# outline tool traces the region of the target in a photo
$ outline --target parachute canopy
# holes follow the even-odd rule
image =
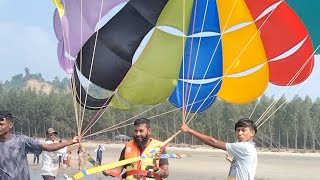
[[[58,55],[61,66],[68,73],[74,73],[74,80],[79,102],[87,108],[97,109],[110,105],[117,108],[128,109],[141,104],[157,104],[168,99],[174,106],[181,107],[186,106],[187,110],[193,112],[202,111],[209,107],[217,97],[232,103],[247,103],[256,99],[264,92],[269,82],[278,85],[284,86],[297,84],[303,82],[311,73],[314,62],[312,41],[304,24],[286,2],[277,0],[200,0],[187,0],[183,1],[171,0],[159,0],[155,1],[145,0],[97,0],[83,1],[65,0],[60,2],[56,0],[57,9],[54,16],[54,25],[56,34],[59,41],[58,48]],[[112,96],[100,99],[85,95],[86,93],[79,80],[79,75],[86,77],[88,80],[104,89],[114,92]],[[107,19],[106,23],[100,27],[100,19]]]
[[[319,31],[320,23],[320,10],[319,12],[320,5],[320,1],[318,0],[310,0],[306,1],[298,0],[286,0],[286,1],[290,6],[297,14],[303,22],[308,31],[313,43],[313,45],[316,49],[320,44],[320,29]],[[316,54],[320,54],[320,48],[318,48],[316,52]]]

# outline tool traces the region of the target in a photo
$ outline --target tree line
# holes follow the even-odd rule
[[[214,136],[219,139],[231,142],[235,141],[234,130],[234,123],[241,118],[250,117],[254,121],[258,120],[265,112],[272,103],[276,102],[274,106],[266,114],[262,121],[266,120],[258,130],[255,140],[258,147],[273,148],[288,148],[308,150],[316,150],[320,149],[320,99],[313,100],[308,96],[304,98],[296,96],[288,102],[284,96],[277,101],[272,97],[262,95],[258,101],[242,105],[230,104],[217,99],[209,109],[195,114],[188,114],[187,119],[191,119],[189,126],[208,135]],[[37,92],[29,88],[23,87],[28,79],[24,76],[19,75],[4,83],[0,83],[0,109],[5,110],[9,110],[14,116],[14,126],[13,131],[35,137],[45,137],[45,131],[50,127],[56,128],[62,138],[71,138],[77,131],[76,114],[80,115],[84,113],[82,131],[88,125],[90,120],[97,114],[97,111],[86,110],[83,112],[76,112],[74,107],[79,107],[73,100],[72,94],[70,90],[52,91],[48,93],[41,92]],[[109,127],[118,127],[104,133],[88,137],[87,139],[104,141],[112,139],[120,134],[132,136],[132,124],[138,114],[142,114],[138,117],[146,117],[151,119],[153,131],[153,136],[164,141],[178,131],[182,121],[182,110],[176,108],[167,102],[164,102],[157,106],[138,106],[132,110],[120,110],[108,108],[94,126],[90,129],[86,135],[98,132]],[[173,143],[180,144],[185,144],[200,145],[201,142],[187,134],[180,134],[174,139]],[[60,81],[56,77],[54,83],[59,87],[66,87],[66,80]],[[16,84],[20,84],[19,88]]]

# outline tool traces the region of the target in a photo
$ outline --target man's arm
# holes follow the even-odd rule
[[[105,176],[109,176],[120,175],[122,172],[124,168],[124,166],[121,166],[108,170],[103,171],[103,173]],[[119,161],[124,160],[124,158],[125,148],[124,148],[121,153],[120,158],[119,156]]]
[[[153,160],[154,168],[154,174],[160,176],[162,178],[167,178],[169,175],[169,166],[168,159],[161,159],[161,154],[166,154],[166,150],[161,151],[163,152],[158,151],[155,155],[156,158]],[[159,168],[156,161],[159,160]]]
[[[169,175],[169,170],[168,165],[163,165],[158,168],[160,169],[156,171],[153,173],[161,177],[162,178],[167,178]]]
[[[80,140],[80,138],[76,136],[76,137],[73,138],[73,139],[66,142],[57,143],[45,144],[47,143],[42,143],[42,149],[46,151],[56,151],[67,146],[78,143]]]
[[[181,126],[181,131],[189,133],[194,136],[200,140],[204,143],[212,147],[224,150],[226,150],[226,142],[220,141],[214,138],[198,132],[190,128],[186,125],[185,124]]]

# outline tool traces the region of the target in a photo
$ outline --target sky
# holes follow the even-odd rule
[[[25,67],[29,68],[31,73],[41,73],[44,78],[51,81],[57,75],[60,79],[68,75],[60,68],[58,61],[56,52],[57,42],[53,28],[53,18],[54,6],[50,0],[30,0],[26,1],[16,0],[0,0],[0,60],[1,62],[0,81],[10,80],[12,76],[24,72]],[[320,86],[319,82],[320,78],[320,55],[316,55],[315,67],[309,78],[302,84],[291,87],[285,92],[283,87],[278,87],[271,84],[268,87],[266,91],[267,95],[273,95],[278,96],[282,94],[280,92],[285,93],[286,97],[291,98],[294,94],[298,94],[302,97],[309,95],[314,99],[320,96]]]

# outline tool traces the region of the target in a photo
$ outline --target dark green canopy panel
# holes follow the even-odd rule
[[[320,44],[320,0],[286,0],[287,3],[292,7],[296,14],[300,17],[308,31],[311,37],[313,44],[315,50]],[[316,54],[320,54],[320,48],[318,48],[316,52]]]

